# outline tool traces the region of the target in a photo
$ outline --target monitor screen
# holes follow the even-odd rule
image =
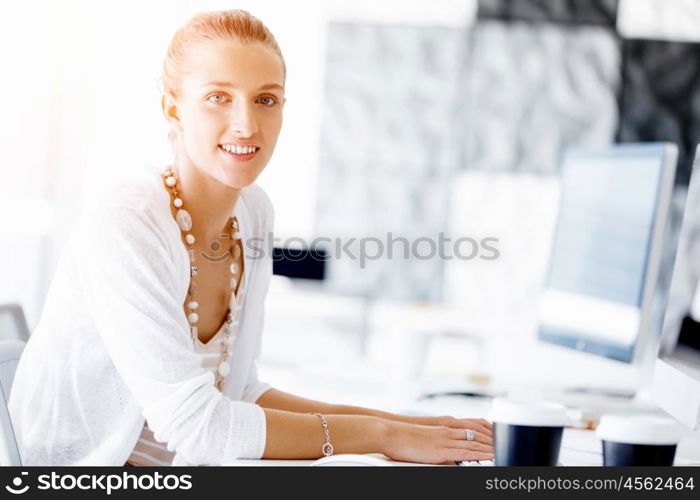
[[[700,176],[697,171],[700,161],[698,149],[691,174],[685,204],[671,281],[661,332],[658,357],[654,369],[651,387],[654,400],[666,411],[692,429],[700,426],[700,211]]]
[[[684,352],[689,355],[693,352],[700,354],[700,194],[700,177],[696,172],[699,160],[697,154],[688,191],[671,283],[667,306],[663,322],[660,355],[666,358],[676,352]]]
[[[650,307],[648,287],[653,285],[652,271],[657,270],[664,224],[671,196],[675,159],[666,144],[648,144],[644,145],[621,145],[602,152],[569,152],[562,163],[560,204],[550,257],[549,270],[540,303],[539,339],[627,362],[632,361],[635,346],[644,323],[646,308]]]

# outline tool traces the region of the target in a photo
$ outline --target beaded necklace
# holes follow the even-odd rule
[[[197,289],[196,280],[197,272],[196,259],[194,245],[196,241],[194,235],[190,233],[192,226],[192,217],[183,207],[183,201],[179,196],[177,188],[178,179],[169,165],[162,173],[165,186],[171,197],[171,201],[176,210],[175,219],[183,235],[190,261],[190,282],[188,290],[187,305],[188,312],[187,319],[190,325],[190,331],[193,344],[198,338],[198,329],[196,325],[199,319],[197,311],[199,304],[196,299]],[[221,359],[216,371],[216,386],[218,390],[223,391],[226,376],[230,373],[229,354],[231,327],[233,316],[229,306],[226,313],[226,319],[224,327],[225,337],[222,343]],[[239,267],[236,261],[240,254],[239,242],[241,238],[237,219],[234,215],[231,226],[233,233],[231,237],[233,244],[232,256],[234,261],[229,268],[231,273],[230,292],[234,295],[238,282],[238,275]]]

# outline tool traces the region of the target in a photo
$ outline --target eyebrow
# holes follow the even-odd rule
[[[216,81],[212,81],[202,86],[202,87],[215,86],[226,87],[231,88],[235,88],[235,86],[228,82]],[[260,90],[264,90],[275,89],[284,90],[284,87],[282,85],[275,83],[270,83],[260,87]]]

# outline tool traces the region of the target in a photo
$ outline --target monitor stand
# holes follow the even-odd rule
[[[652,410],[658,408],[651,400],[649,395],[645,396],[643,392],[630,389],[597,387],[583,387],[567,387],[557,394],[555,394],[555,398],[559,401],[571,406],[579,406],[583,408],[594,410],[623,412],[630,411],[638,411],[644,409]]]
[[[657,404],[652,401],[650,394],[646,391],[636,391],[629,389],[597,387],[569,387],[557,391],[545,392],[543,395],[546,399],[564,404],[569,408],[571,416],[576,420],[579,426],[594,429],[603,414],[654,414],[659,415],[664,413]]]
[[[651,387],[655,361],[658,350],[658,339],[648,335],[641,339],[637,349],[637,355],[633,364],[636,368],[637,377],[633,387],[626,387],[611,385],[593,386],[584,385],[564,387],[555,391],[554,399],[572,408],[580,409],[587,420],[596,422],[602,414],[608,413],[623,414],[637,414],[641,413],[654,414],[664,414],[656,401],[652,398]]]

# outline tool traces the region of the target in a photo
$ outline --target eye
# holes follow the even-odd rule
[[[278,102],[276,98],[271,96],[263,96],[259,99],[261,103],[267,106],[271,106],[277,103]]]
[[[227,98],[225,95],[221,94],[215,94],[208,97],[207,100],[215,104],[220,104],[225,102]]]

